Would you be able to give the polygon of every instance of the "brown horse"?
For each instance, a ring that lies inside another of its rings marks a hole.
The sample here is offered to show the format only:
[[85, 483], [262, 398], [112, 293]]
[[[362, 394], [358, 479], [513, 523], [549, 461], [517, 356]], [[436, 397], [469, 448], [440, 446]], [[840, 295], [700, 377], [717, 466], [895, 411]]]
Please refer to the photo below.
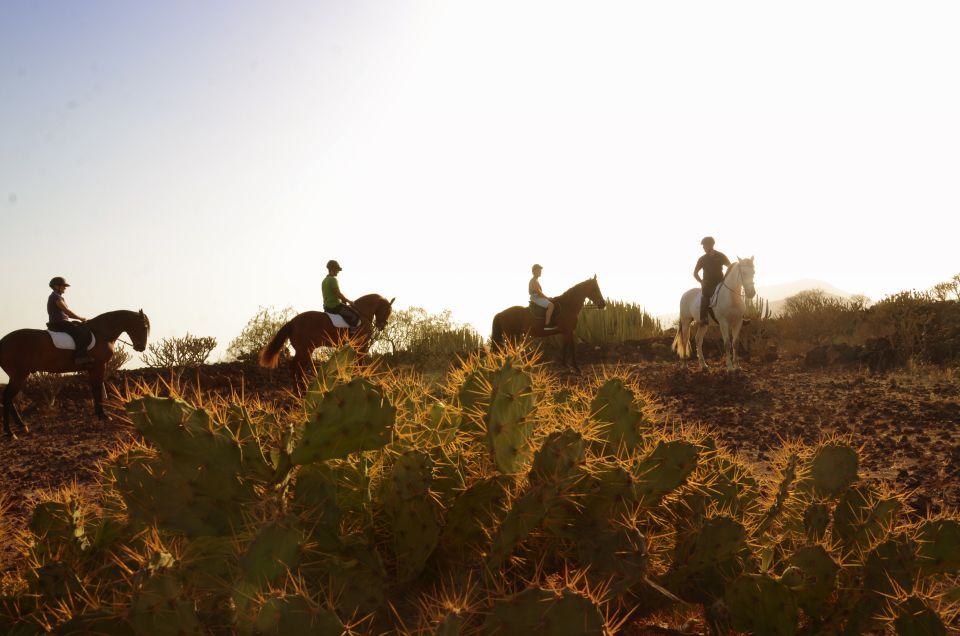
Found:
[[135, 350], [141, 352], [145, 350], [150, 327], [149, 320], [143, 312], [119, 310], [105, 313], [88, 320], [84, 324], [94, 335], [97, 344], [87, 353], [92, 361], [79, 367], [74, 362], [74, 351], [56, 348], [46, 330], [36, 329], [22, 329], [11, 332], [0, 340], [0, 365], [10, 378], [3, 395], [3, 425], [6, 436], [16, 438], [9, 423], [11, 416], [25, 432], [30, 431], [14, 405], [14, 398], [21, 390], [29, 374], [37, 371], [61, 373], [87, 370], [93, 395], [96, 416], [103, 420], [106, 416], [102, 405], [104, 372], [107, 361], [112, 357], [116, 340], [124, 331], [131, 338]]
[[544, 319], [534, 317], [528, 307], [513, 306], [497, 314], [494, 318], [492, 328], [492, 341], [495, 346], [499, 346], [508, 338], [515, 341], [524, 338], [563, 335], [563, 348], [561, 356], [561, 363], [566, 366], [568, 351], [571, 355], [574, 369], [579, 370], [573, 336], [579, 315], [585, 300], [589, 298], [596, 306], [602, 309], [606, 304], [595, 276], [574, 286], [553, 300], [559, 302], [560, 312], [554, 319], [555, 328], [544, 330]]
[[259, 360], [262, 367], [273, 368], [277, 366], [281, 351], [288, 338], [296, 353], [290, 364], [291, 373], [301, 382], [306, 376], [306, 371], [310, 366], [312, 353], [318, 346], [338, 346], [350, 339], [357, 343], [360, 353], [365, 353], [373, 336], [374, 328], [381, 330], [385, 328], [395, 299], [388, 300], [377, 294], [369, 294], [356, 299], [352, 305], [361, 318], [361, 324], [355, 331], [335, 327], [326, 313], [318, 311], [308, 311], [299, 314], [282, 326], [275, 336], [260, 353]]

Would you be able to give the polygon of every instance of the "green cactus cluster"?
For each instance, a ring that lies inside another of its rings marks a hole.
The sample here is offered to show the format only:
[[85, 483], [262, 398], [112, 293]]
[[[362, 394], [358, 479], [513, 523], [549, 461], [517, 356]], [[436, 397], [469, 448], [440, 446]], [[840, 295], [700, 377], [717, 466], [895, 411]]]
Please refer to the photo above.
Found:
[[534, 362], [513, 352], [467, 359], [443, 388], [362, 366], [353, 352], [343, 349], [318, 368], [316, 379], [293, 410], [273, 410], [254, 403], [208, 403], [205, 410], [173, 397], [131, 396], [126, 410], [138, 440], [120, 447], [103, 466], [99, 491], [91, 497], [66, 492], [36, 505], [13, 584], [4, 586], [0, 600], [0, 633], [54, 633], [157, 634], [215, 633], [258, 634], [613, 634], [624, 619], [636, 622], [671, 609], [700, 613], [712, 634], [864, 634], [883, 629], [903, 635], [948, 633], [960, 596], [960, 520], [947, 514], [917, 521], [906, 516], [902, 496], [859, 479], [859, 452], [841, 439], [785, 449], [776, 478], [765, 479], [701, 431], [663, 427], [645, 395], [624, 377], [603, 377], [591, 387], [566, 387], [563, 396]]

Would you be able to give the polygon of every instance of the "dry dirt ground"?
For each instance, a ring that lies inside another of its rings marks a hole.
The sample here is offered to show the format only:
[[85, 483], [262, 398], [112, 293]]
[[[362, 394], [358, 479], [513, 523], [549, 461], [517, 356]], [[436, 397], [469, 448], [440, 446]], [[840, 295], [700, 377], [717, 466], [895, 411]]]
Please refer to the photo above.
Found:
[[[748, 362], [741, 373], [728, 373], [718, 368], [716, 360], [707, 373], [675, 362], [637, 359], [644, 357], [623, 352], [618, 362], [661, 403], [663, 416], [669, 421], [705, 424], [714, 430], [717, 437], [762, 472], [770, 469], [770, 460], [783, 438], [815, 441], [823, 435], [842, 434], [863, 447], [861, 475], [885, 481], [911, 493], [909, 500], [917, 513], [960, 508], [960, 373], [936, 368], [877, 374], [854, 368], [804, 371], [799, 361]], [[0, 437], [0, 496], [9, 508], [0, 520], [9, 531], [24, 528], [35, 499], [46, 490], [77, 484], [82, 488], [92, 487], [95, 467], [121, 439], [130, 434], [129, 427], [116, 417], [104, 424], [93, 417], [89, 391], [80, 378], [70, 378], [52, 401], [51, 391], [35, 385], [20, 398], [20, 408], [32, 431], [15, 441]], [[232, 390], [258, 394], [265, 400], [287, 401], [288, 375], [233, 363], [203, 367], [198, 378], [203, 389], [228, 394]], [[0, 546], [0, 564], [9, 567], [13, 546]], [[125, 377], [142, 377], [145, 372], [128, 372]]]

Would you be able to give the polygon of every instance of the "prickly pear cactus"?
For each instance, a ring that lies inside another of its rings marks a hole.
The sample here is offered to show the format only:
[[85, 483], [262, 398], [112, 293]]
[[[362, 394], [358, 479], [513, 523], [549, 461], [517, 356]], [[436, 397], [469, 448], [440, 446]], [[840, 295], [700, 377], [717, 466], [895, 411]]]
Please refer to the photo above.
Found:
[[797, 604], [789, 588], [783, 583], [765, 574], [744, 574], [735, 580], [727, 590], [724, 598], [732, 619], [732, 626], [738, 631], [775, 636], [792, 636], [797, 633], [799, 617]]
[[869, 550], [870, 546], [883, 538], [889, 530], [897, 514], [902, 508], [902, 502], [896, 497], [884, 497], [874, 488], [864, 485], [858, 485], [844, 491], [837, 503], [833, 516], [832, 537], [839, 542], [844, 553]]
[[530, 489], [520, 497], [515, 499], [494, 536], [487, 560], [487, 567], [494, 572], [501, 567], [521, 543], [541, 524], [551, 508], [557, 501], [558, 493], [555, 486], [538, 486]]
[[633, 391], [619, 378], [612, 378], [599, 388], [590, 406], [591, 418], [599, 423], [599, 439], [595, 449], [596, 454], [610, 454], [628, 456], [642, 443], [643, 437], [652, 431], [651, 423], [647, 421]]
[[810, 479], [813, 490], [817, 495], [832, 497], [838, 496], [842, 493], [858, 479], [858, 470], [859, 460], [856, 450], [845, 444], [837, 442], [829, 442], [819, 447], [811, 460], [810, 469]]
[[586, 443], [580, 434], [568, 428], [564, 430], [551, 433], [536, 452], [529, 475], [530, 483], [534, 485], [541, 484], [562, 482], [577, 476], [578, 468], [585, 462]]
[[345, 384], [338, 385], [323, 396], [316, 411], [312, 415], [305, 426], [303, 435], [293, 450], [291, 458], [294, 464], [304, 464], [316, 461], [343, 458], [352, 453], [381, 448], [389, 442], [396, 413], [395, 409], [384, 395], [382, 389], [363, 378], [356, 378]]
[[672, 440], [666, 442], [660, 441], [653, 452], [637, 465], [634, 471], [638, 484], [637, 491], [641, 503], [646, 506], [652, 506], [658, 504], [662, 497], [682, 485], [697, 466], [699, 450], [694, 444], [680, 440]]
[[253, 625], [245, 625], [240, 635], [250, 634], [260, 636], [340, 636], [346, 632], [346, 628], [335, 613], [325, 609], [312, 607], [310, 601], [299, 594], [289, 594], [267, 598], [260, 605]]
[[509, 599], [495, 601], [492, 609], [483, 627], [483, 633], [488, 636], [505, 636], [509, 634], [535, 634], [545, 636], [603, 636], [605, 627], [602, 615], [596, 605], [589, 599], [569, 589], [564, 589], [558, 592], [537, 588], [530, 588]]
[[509, 475], [520, 471], [529, 454], [529, 440], [533, 430], [534, 421], [531, 415], [534, 408], [535, 400], [532, 390], [532, 380], [527, 372], [507, 365], [491, 375], [492, 393], [491, 400], [486, 413], [486, 435], [487, 445], [498, 470]]
[[817, 619], [825, 617], [829, 610], [829, 599], [836, 589], [839, 566], [821, 545], [813, 545], [800, 548], [789, 557], [789, 565], [799, 572], [799, 581], [783, 581], [794, 591], [799, 605], [808, 616]]
[[893, 609], [895, 613], [893, 624], [898, 636], [946, 636], [947, 630], [943, 622], [936, 612], [929, 607], [924, 601], [916, 596], [911, 596], [896, 604]]
[[746, 569], [752, 556], [747, 541], [747, 532], [741, 523], [725, 515], [705, 519], [700, 528], [678, 541], [671, 569], [663, 579], [668, 589], [686, 599], [697, 602], [710, 602], [722, 596], [728, 582], [733, 580]]
[[960, 521], [953, 519], [942, 518], [923, 521], [917, 530], [916, 537], [918, 544], [918, 564], [922, 575], [947, 574], [955, 574], [960, 572]]
[[497, 475], [476, 481], [456, 499], [446, 516], [442, 539], [443, 544], [454, 551], [472, 545], [477, 545], [486, 538], [486, 529], [494, 526], [504, 504], [513, 481], [511, 477], [503, 475]]
[[432, 477], [432, 460], [428, 454], [418, 450], [408, 450], [398, 457], [392, 470], [392, 488], [388, 495], [387, 503], [392, 525], [398, 574], [402, 583], [411, 580], [421, 572], [438, 543], [441, 527], [440, 522], [442, 511], [439, 505], [429, 494]]

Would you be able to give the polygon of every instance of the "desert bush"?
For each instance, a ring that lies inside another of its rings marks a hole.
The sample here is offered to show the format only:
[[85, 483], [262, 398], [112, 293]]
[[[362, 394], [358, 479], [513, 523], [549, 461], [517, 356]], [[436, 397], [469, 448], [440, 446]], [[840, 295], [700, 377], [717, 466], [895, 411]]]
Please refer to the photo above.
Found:
[[199, 366], [205, 364], [217, 344], [215, 337], [203, 337], [193, 336], [188, 332], [184, 337], [178, 337], [163, 338], [154, 343], [149, 344], [146, 352], [141, 355], [141, 359], [146, 366], [153, 368], [171, 368]]
[[[250, 319], [239, 336], [238, 336], [228, 345], [226, 353], [229, 358], [237, 360], [255, 360], [259, 354], [260, 350], [269, 342], [281, 327], [295, 315], [293, 308], [289, 307], [279, 310], [261, 307], [255, 316]], [[285, 345], [284, 354], [288, 351]]]
[[932, 288], [930, 292], [936, 300], [943, 301], [952, 300], [956, 300], [960, 301], [960, 273], [953, 276], [951, 280], [939, 283]]
[[128, 362], [130, 361], [132, 357], [129, 351], [121, 344], [116, 344], [111, 358], [107, 361], [105, 369], [105, 377], [111, 377]]
[[204, 409], [143, 387], [126, 395], [128, 416], [140, 437], [117, 449], [100, 468], [99, 489], [46, 496], [36, 506], [7, 595], [0, 600], [0, 633], [303, 633], [580, 634], [612, 634], [625, 620], [642, 623], [671, 610], [698, 611], [712, 634], [863, 634], [878, 631], [943, 634], [956, 609], [955, 578], [960, 572], [960, 520], [951, 514], [919, 519], [907, 516], [903, 495], [859, 478], [859, 452], [840, 439], [784, 447], [768, 480], [702, 432], [659, 420], [654, 399], [620, 374], [605, 375], [576, 387], [561, 388], [536, 360], [519, 351], [469, 356], [435, 396], [417, 377], [380, 374], [343, 348], [320, 367], [299, 408], [276, 410], [262, 403], [213, 401]]
[[929, 292], [905, 291], [883, 299], [869, 309], [866, 323], [859, 333], [861, 340], [873, 337], [884, 337], [890, 341], [899, 364], [910, 362], [930, 363], [941, 365], [960, 362], [960, 302], [953, 300], [938, 300], [936, 296]]
[[484, 347], [485, 339], [471, 327], [454, 321], [450, 311], [446, 310], [438, 314], [431, 314], [421, 307], [411, 307], [407, 309], [393, 311], [385, 329], [379, 333], [372, 350], [376, 352], [396, 354], [406, 354], [415, 361], [451, 360], [457, 355], [466, 355]]
[[619, 344], [631, 340], [636, 340], [663, 335], [663, 330], [660, 321], [652, 317], [638, 304], [614, 300], [609, 300], [603, 310], [589, 305], [580, 312], [575, 335], [578, 340], [590, 344]]
[[25, 385], [26, 390], [37, 397], [40, 403], [47, 408], [54, 408], [61, 393], [69, 381], [68, 375], [58, 373], [36, 372], [28, 376]]

